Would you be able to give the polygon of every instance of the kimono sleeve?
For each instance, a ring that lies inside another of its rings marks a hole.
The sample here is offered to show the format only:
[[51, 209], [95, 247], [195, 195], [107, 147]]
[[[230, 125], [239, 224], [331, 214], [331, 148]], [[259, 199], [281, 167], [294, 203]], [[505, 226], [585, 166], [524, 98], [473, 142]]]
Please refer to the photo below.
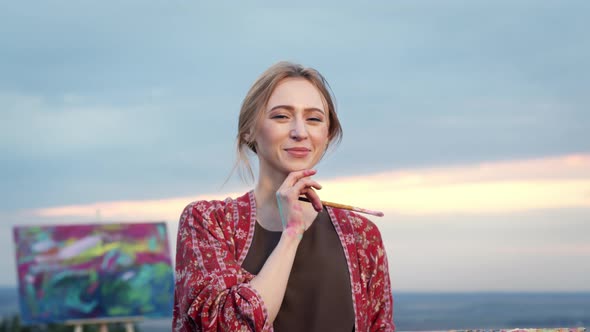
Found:
[[376, 226], [372, 225], [372, 230], [370, 256], [370, 265], [371, 276], [368, 286], [368, 293], [371, 304], [369, 308], [369, 313], [370, 331], [395, 331], [393, 319], [393, 299], [390, 281], [388, 262], [386, 253], [380, 233]]
[[254, 276], [241, 268], [238, 264], [234, 254], [232, 237], [228, 232], [228, 227], [222, 202], [215, 203], [203, 201], [188, 205], [181, 215], [178, 230], [176, 260], [176, 279], [174, 300], [173, 331], [272, 331], [266, 309], [261, 297], [249, 283]]

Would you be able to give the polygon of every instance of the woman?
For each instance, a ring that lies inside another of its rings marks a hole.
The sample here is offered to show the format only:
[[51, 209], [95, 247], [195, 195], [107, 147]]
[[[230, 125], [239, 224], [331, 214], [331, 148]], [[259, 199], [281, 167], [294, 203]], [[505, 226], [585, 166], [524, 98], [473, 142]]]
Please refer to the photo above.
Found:
[[[259, 172], [255, 188], [241, 197], [219, 201], [200, 201], [189, 204], [181, 215], [178, 233], [176, 260], [176, 280], [173, 330], [179, 331], [393, 331], [392, 298], [387, 261], [380, 234], [375, 225], [364, 217], [349, 211], [323, 206], [316, 192], [322, 186], [312, 178], [317, 173], [313, 168], [320, 160], [330, 145], [340, 140], [342, 131], [326, 81], [316, 70], [287, 62], [281, 62], [267, 69], [252, 86], [243, 102], [240, 114], [237, 141], [239, 158], [251, 172], [245, 150], [250, 150], [258, 156]], [[304, 195], [310, 203], [299, 200]]]

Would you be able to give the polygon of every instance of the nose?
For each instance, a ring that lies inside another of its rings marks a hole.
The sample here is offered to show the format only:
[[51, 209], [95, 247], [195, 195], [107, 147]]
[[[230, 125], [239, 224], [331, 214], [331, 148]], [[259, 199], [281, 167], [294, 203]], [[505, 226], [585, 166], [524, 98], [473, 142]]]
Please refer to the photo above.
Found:
[[305, 122], [303, 119], [295, 118], [293, 122], [292, 123], [292, 128], [290, 132], [290, 137], [295, 140], [300, 141], [308, 138], [308, 134]]

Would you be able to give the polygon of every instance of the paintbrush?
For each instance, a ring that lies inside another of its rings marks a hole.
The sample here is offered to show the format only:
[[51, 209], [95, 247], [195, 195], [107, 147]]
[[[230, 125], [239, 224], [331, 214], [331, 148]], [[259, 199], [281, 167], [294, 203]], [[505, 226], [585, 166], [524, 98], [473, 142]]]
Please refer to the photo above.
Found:
[[[323, 205], [341, 209], [344, 209], [353, 211], [372, 215], [379, 217], [383, 217], [384, 213], [379, 211], [375, 211], [367, 209], [352, 206], [343, 204], [325, 201], [320, 201]], [[299, 197], [299, 201], [312, 202], [306, 197]]]

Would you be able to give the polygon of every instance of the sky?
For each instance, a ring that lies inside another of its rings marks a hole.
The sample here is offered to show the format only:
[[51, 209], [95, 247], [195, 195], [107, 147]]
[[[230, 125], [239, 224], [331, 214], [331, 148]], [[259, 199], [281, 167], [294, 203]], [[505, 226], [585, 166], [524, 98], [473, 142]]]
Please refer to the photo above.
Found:
[[7, 254], [1, 265], [0, 285], [17, 285], [12, 227], [21, 225], [100, 222], [167, 221], [172, 249], [180, 211], [191, 201], [241, 195], [253, 186], [234, 175], [225, 183], [235, 163], [235, 138], [240, 104], [251, 84], [262, 71], [279, 60], [290, 60], [318, 69], [327, 79], [335, 95], [344, 133], [343, 142], [320, 163], [316, 178], [323, 186], [320, 198], [383, 211], [386, 217], [373, 219], [381, 232], [388, 255], [393, 291], [590, 291], [590, 240], [590, 93], [589, 3], [585, 1], [374, 1], [368, 4], [342, 1], [300, 2], [281, 5], [270, 1], [205, 3], [185, 1], [151, 2], [130, 0], [121, 2], [17, 1], [0, 3], [0, 251]]

